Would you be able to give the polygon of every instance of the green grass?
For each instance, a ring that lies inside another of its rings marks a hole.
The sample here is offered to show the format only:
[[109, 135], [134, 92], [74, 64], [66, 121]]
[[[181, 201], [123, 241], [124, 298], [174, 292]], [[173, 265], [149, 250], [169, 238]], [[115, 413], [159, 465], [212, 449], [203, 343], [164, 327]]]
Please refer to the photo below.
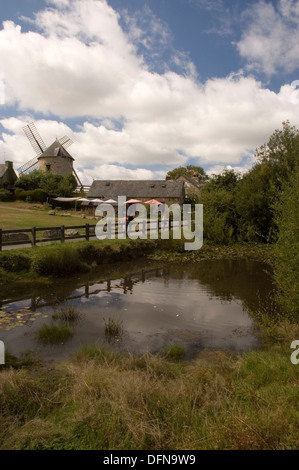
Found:
[[163, 353], [165, 357], [165, 358], [173, 360], [181, 360], [185, 356], [185, 352], [186, 352], [184, 347], [180, 345], [174, 344], [163, 349]]
[[64, 213], [71, 213], [74, 217], [67, 217], [60, 215], [48, 215], [48, 209], [45, 210], [41, 204], [35, 204], [23, 203], [18, 201], [10, 203], [0, 202], [0, 228], [3, 230], [29, 229], [33, 227], [41, 228], [44, 227], [59, 227], [62, 225], [68, 226], [85, 225], [86, 223], [97, 222], [89, 219], [84, 219], [80, 218], [80, 212], [68, 211], [61, 211]]
[[45, 325], [38, 330], [37, 335], [39, 341], [45, 344], [57, 344], [62, 343], [68, 340], [72, 337], [74, 333], [73, 329], [69, 326], [63, 323], [59, 324], [55, 324]]

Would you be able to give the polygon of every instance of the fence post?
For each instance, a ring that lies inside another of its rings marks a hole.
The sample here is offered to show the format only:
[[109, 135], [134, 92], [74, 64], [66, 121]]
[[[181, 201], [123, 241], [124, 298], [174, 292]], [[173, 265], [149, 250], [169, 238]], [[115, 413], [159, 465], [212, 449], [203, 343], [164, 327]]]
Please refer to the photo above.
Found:
[[64, 243], [65, 239], [65, 228], [63, 224], [61, 227], [61, 243]]
[[90, 234], [89, 231], [90, 225], [88, 224], [87, 223], [85, 227], [86, 229], [86, 240], [89, 241]]
[[2, 249], [2, 229], [0, 229], [0, 252]]
[[32, 246], [35, 246], [36, 244], [36, 227], [32, 227]]

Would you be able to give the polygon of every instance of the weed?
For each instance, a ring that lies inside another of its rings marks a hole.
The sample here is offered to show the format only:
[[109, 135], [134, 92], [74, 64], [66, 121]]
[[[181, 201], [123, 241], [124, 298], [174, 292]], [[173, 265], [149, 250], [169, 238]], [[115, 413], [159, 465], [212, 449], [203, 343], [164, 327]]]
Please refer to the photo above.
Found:
[[45, 344], [55, 344], [62, 343], [68, 340], [73, 336], [74, 332], [72, 328], [67, 325], [63, 324], [52, 324], [48, 325], [45, 325], [39, 329], [37, 334], [39, 341]]

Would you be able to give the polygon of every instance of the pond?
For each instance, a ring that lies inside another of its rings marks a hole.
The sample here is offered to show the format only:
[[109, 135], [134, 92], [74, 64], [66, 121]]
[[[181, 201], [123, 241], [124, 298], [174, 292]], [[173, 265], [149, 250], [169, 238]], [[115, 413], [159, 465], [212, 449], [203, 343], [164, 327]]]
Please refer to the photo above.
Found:
[[[253, 319], [248, 312], [261, 307], [265, 310], [270, 309], [273, 296], [273, 287], [271, 273], [268, 266], [259, 262], [248, 260], [214, 260], [188, 264], [141, 262], [122, 263], [115, 266], [106, 266], [100, 271], [74, 278], [61, 280], [49, 287], [26, 293], [8, 292], [0, 294], [0, 338], [11, 353], [18, 356], [30, 350], [39, 358], [58, 361], [64, 359], [84, 345], [89, 344], [109, 344], [117, 350], [139, 354], [147, 352], [156, 353], [173, 344], [178, 344], [184, 346], [187, 358], [192, 358], [200, 349], [226, 349], [241, 352], [260, 348], [256, 327]], [[62, 324], [56, 314], [67, 308], [79, 313], [78, 321], [72, 323], [73, 337], [54, 345], [44, 344], [38, 340], [38, 331], [45, 325]], [[107, 325], [116, 325], [120, 328], [116, 334], [108, 335]]]

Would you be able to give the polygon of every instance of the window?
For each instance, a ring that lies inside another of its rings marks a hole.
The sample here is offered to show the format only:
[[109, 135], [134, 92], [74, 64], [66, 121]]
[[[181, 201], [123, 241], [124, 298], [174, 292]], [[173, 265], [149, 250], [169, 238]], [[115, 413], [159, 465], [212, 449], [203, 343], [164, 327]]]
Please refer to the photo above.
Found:
[[51, 170], [51, 165], [50, 164], [46, 164], [46, 170], [49, 171]]

